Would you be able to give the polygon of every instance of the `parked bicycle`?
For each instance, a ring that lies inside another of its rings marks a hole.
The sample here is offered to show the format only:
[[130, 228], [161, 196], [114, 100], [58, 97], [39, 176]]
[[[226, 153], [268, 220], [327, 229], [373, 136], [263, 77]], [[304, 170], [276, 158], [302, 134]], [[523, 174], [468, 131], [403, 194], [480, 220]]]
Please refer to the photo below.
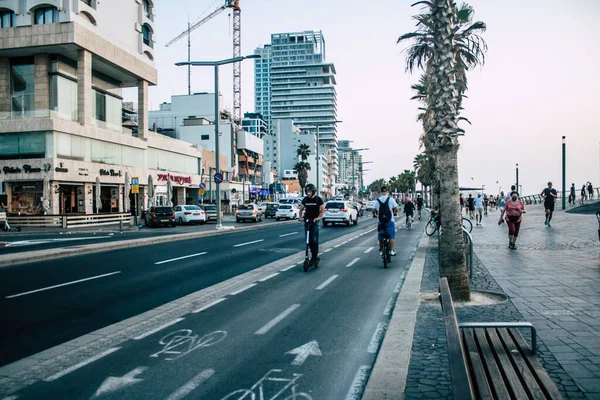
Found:
[[[425, 231], [428, 236], [432, 236], [437, 230], [441, 228], [441, 220], [437, 211], [431, 210], [431, 216], [426, 226]], [[473, 228], [472, 223], [469, 218], [462, 217], [462, 226], [466, 231], [470, 233]]]

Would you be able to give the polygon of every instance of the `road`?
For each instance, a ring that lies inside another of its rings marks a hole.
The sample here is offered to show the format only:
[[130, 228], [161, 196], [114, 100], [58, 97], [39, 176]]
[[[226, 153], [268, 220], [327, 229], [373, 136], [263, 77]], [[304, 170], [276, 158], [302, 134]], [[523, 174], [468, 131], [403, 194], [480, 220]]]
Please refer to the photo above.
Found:
[[[421, 231], [418, 224], [412, 231], [398, 230], [398, 255], [386, 271], [377, 253], [373, 219], [363, 219], [357, 227], [321, 228], [321, 266], [304, 274], [299, 264], [279, 269], [251, 284], [219, 297], [194, 312], [173, 316], [169, 322], [136, 334], [132, 339], [89, 356], [82, 362], [61, 369], [17, 393], [19, 399], [61, 398], [178, 399], [190, 394], [189, 398], [228, 399], [254, 398], [241, 389], [252, 389], [258, 400], [260, 386], [266, 399], [302, 398], [323, 399], [357, 398], [375, 358], [396, 295]], [[0, 353], [2, 365], [77, 338], [137, 315], [177, 303], [177, 299], [195, 293], [209, 293], [214, 288], [234, 281], [249, 271], [257, 270], [303, 250], [302, 225], [284, 224], [270, 228], [76, 257], [0, 269], [0, 338], [11, 345]]]

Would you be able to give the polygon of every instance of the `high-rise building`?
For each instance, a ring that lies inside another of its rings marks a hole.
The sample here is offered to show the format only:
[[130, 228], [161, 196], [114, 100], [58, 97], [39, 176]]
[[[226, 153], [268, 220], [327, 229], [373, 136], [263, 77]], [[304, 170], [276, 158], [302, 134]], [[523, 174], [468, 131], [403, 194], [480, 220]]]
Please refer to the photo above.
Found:
[[362, 154], [350, 147], [351, 140], [339, 140], [338, 142], [339, 160], [340, 158], [339, 167], [339, 184], [348, 190], [354, 187], [358, 190], [362, 185]]
[[255, 111], [262, 114], [269, 125], [270, 138], [265, 139], [265, 146], [270, 148], [271, 154], [265, 148], [265, 158], [278, 164], [277, 155], [273, 152], [277, 147], [274, 121], [280, 119], [292, 119], [298, 128], [316, 133], [315, 124], [332, 124], [319, 127], [320, 153], [330, 158], [333, 167], [327, 171], [332, 176], [320, 178], [322, 188], [328, 182], [336, 183], [339, 172], [338, 166], [337, 133], [334, 123], [337, 119], [335, 64], [326, 62], [325, 51], [325, 41], [321, 31], [305, 31], [290, 33], [271, 34], [271, 43], [257, 49], [254, 53], [262, 56], [255, 61]]

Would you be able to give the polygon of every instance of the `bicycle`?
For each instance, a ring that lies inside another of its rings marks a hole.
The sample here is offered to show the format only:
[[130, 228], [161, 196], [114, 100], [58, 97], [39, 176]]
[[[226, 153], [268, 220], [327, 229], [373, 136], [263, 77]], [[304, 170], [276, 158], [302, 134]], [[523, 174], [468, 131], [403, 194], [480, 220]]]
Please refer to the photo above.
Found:
[[390, 251], [391, 251], [390, 236], [388, 233], [384, 232], [382, 235], [382, 254], [383, 264], [384, 268], [387, 268], [388, 263], [391, 262], [391, 258]]
[[[438, 213], [432, 210], [431, 213], [431, 217], [426, 226], [425, 231], [428, 236], [432, 236], [437, 230], [441, 228], [441, 222]], [[467, 218], [461, 216], [462, 220], [462, 226], [466, 231], [471, 232], [473, 228], [472, 222]]]
[[406, 215], [406, 224], [407, 230], [411, 230], [412, 228], [412, 216], [410, 215]]

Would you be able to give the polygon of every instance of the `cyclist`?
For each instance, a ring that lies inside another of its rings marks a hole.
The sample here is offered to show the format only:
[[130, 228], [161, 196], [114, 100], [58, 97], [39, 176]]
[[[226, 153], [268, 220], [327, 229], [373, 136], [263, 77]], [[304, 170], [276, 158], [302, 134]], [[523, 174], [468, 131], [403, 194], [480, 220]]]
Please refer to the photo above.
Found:
[[422, 211], [423, 205], [423, 198], [421, 198], [421, 194], [420, 196], [419, 194], [416, 200], [416, 203], [417, 207], [419, 221], [421, 218]]
[[[318, 251], [319, 229], [317, 222], [322, 219], [325, 212], [325, 208], [324, 203], [320, 196], [317, 195], [317, 191], [315, 185], [309, 183], [305, 187], [306, 196], [302, 201], [299, 207], [299, 222], [305, 222], [305, 232], [310, 230], [309, 241], [309, 247], [312, 255], [311, 264], [318, 267]], [[306, 209], [305, 215], [303, 219], [303, 210]]]
[[409, 218], [414, 221], [413, 217], [415, 206], [410, 197], [408, 197], [405, 204], [404, 208], [404, 212], [406, 216], [406, 226], [408, 226], [409, 222]]
[[378, 235], [380, 256], [383, 256], [382, 247], [383, 249], [383, 234], [388, 233], [390, 240], [390, 255], [394, 256], [396, 255], [395, 246], [395, 223], [392, 214], [395, 216], [398, 211], [398, 205], [394, 199], [390, 197], [386, 186], [382, 186], [380, 190], [381, 195], [374, 204], [373, 213], [374, 217], [378, 217]]

